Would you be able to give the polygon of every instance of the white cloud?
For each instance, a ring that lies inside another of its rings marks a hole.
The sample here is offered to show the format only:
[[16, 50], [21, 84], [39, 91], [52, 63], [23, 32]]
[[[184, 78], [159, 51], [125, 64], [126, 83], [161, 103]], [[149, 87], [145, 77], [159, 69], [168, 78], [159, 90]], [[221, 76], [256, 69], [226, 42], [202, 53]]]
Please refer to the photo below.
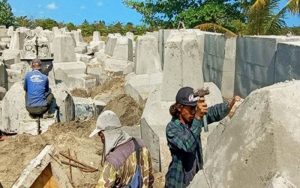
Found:
[[83, 5], [81, 5], [80, 8], [80, 9], [84, 10], [82, 9], [86, 9], [87, 8]]
[[103, 2], [101, 0], [97, 2], [97, 6], [101, 7], [103, 4]]
[[54, 10], [58, 8], [56, 4], [54, 3], [56, 2], [53, 2], [49, 4], [48, 3], [47, 8], [50, 10]]

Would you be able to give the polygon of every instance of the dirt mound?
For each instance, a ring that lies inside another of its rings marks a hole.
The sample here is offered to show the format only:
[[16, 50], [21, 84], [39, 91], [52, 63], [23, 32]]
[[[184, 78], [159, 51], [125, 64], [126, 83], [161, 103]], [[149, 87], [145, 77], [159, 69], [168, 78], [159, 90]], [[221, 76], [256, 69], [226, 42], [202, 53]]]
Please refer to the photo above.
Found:
[[[19, 135], [12, 137], [7, 137], [5, 141], [0, 142], [0, 181], [4, 187], [11, 187], [22, 171], [31, 160], [38, 155], [43, 148], [48, 144], [54, 145], [57, 151], [67, 153], [70, 148], [72, 155], [76, 154], [78, 160], [101, 170], [100, 160], [101, 160], [102, 145], [97, 138], [89, 138], [88, 136], [95, 126], [95, 120], [90, 120], [88, 121], [83, 121], [73, 122], [66, 124], [58, 124], [52, 125], [49, 131], [44, 134], [36, 136], [26, 135]], [[76, 187], [94, 187], [99, 177], [99, 172], [95, 173], [83, 173], [78, 170], [73, 168], [73, 180]], [[65, 172], [69, 177], [69, 167], [64, 165]], [[59, 155], [55, 155], [61, 160], [66, 160]]]
[[71, 91], [72, 96], [78, 97], [89, 98], [89, 97], [99, 99], [105, 101], [103, 102], [107, 102], [117, 96], [125, 93], [124, 90], [124, 76], [113, 76], [101, 85], [98, 86], [90, 89], [89, 90], [79, 89], [75, 89]]
[[139, 124], [142, 114], [143, 108], [136, 103], [131, 97], [125, 94], [122, 94], [116, 97], [108, 103], [104, 110], [111, 110], [115, 112], [118, 116], [123, 126], [131, 126]]

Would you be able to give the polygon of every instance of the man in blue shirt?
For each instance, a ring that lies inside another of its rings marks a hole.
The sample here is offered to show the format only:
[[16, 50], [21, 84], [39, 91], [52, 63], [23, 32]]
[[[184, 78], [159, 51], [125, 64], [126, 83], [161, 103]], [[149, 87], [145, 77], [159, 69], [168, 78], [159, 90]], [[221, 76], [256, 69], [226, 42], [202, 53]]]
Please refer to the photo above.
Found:
[[48, 77], [45, 75], [41, 73], [41, 61], [38, 59], [33, 59], [31, 65], [33, 70], [29, 72], [25, 75], [24, 82], [24, 89], [26, 93], [25, 102], [26, 100], [26, 108], [30, 115], [35, 116], [40, 116], [44, 114], [48, 111], [48, 114], [50, 114], [49, 110], [50, 106], [54, 99], [54, 97], [50, 90], [49, 85]]

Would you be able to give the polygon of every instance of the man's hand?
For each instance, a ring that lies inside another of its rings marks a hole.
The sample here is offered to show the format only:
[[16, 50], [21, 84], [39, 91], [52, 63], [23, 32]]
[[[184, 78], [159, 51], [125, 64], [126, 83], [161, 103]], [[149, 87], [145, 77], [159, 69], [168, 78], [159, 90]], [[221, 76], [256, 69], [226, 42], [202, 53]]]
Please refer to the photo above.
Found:
[[208, 112], [208, 108], [206, 102], [205, 104], [205, 99], [204, 97], [200, 97], [200, 98], [197, 103], [195, 117], [197, 120], [202, 119], [204, 115]]
[[231, 118], [234, 114], [239, 105], [242, 103], [243, 99], [239, 96], [234, 96], [231, 101], [229, 107], [229, 117]]

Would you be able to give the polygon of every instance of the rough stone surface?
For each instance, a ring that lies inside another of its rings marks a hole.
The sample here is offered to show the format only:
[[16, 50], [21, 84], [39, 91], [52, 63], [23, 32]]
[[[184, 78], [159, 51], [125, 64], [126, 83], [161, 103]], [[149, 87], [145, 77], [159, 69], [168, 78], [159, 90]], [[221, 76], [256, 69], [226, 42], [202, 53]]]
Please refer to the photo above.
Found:
[[125, 93], [132, 97], [138, 104], [143, 105], [151, 92], [152, 91], [156, 88], [161, 85], [162, 81], [162, 73], [155, 73], [153, 74], [134, 75], [130, 75], [130, 77], [125, 84]]
[[135, 72], [137, 75], [140, 74], [148, 74], [152, 73], [161, 72], [162, 68], [161, 67], [160, 57], [158, 51], [158, 43], [157, 39], [153, 36], [139, 36], [137, 40], [136, 50], [135, 67]]
[[54, 53], [54, 64], [58, 63], [67, 62], [75, 62], [76, 60], [75, 51], [72, 37], [68, 35], [59, 35], [54, 37], [53, 43], [54, 49], [53, 47]]
[[87, 74], [90, 75], [94, 76], [96, 79], [96, 83], [97, 85], [102, 84], [108, 79], [108, 77], [106, 73], [103, 69], [101, 65], [102, 64], [90, 64], [88, 65], [87, 66]]
[[280, 82], [282, 81], [295, 79], [298, 80], [300, 79], [300, 66], [299, 62], [300, 58], [300, 42], [289, 42], [284, 43], [279, 43], [277, 49], [275, 65], [275, 82]]
[[94, 117], [95, 115], [95, 108], [94, 101], [90, 98], [73, 97], [75, 108], [75, 118], [78, 119], [82, 120]]
[[257, 36], [253, 37], [237, 37], [236, 56], [236, 63], [235, 80], [234, 93], [243, 97], [245, 97], [252, 91], [256, 89], [274, 84], [275, 72], [275, 61], [276, 57], [277, 45], [279, 42], [298, 41], [300, 40], [299, 37], [268, 36]]
[[[5, 88], [2, 87], [0, 87], [0, 100], [2, 100], [4, 97], [7, 91], [6, 90]], [[1, 117], [1, 116], [0, 116]], [[1, 118], [0, 119], [1, 119]]]
[[200, 47], [198, 43], [197, 36], [195, 32], [190, 32], [180, 31], [178, 32], [173, 32], [166, 42], [165, 46], [165, 50], [163, 78], [161, 97], [162, 101], [173, 101], [178, 89], [184, 86], [190, 86], [194, 88], [198, 88], [203, 87], [203, 79], [202, 66], [200, 62], [202, 61], [200, 51]]
[[[257, 90], [251, 93], [240, 106], [231, 120], [224, 125], [219, 125], [211, 135], [209, 136], [205, 161], [205, 170], [211, 187], [252, 187], [263, 188], [267, 186], [271, 187], [275, 184], [280, 185], [276, 178], [279, 173], [283, 178], [287, 185], [300, 186], [299, 172], [300, 157], [299, 159], [300, 150], [298, 146], [300, 142], [299, 136], [300, 132], [299, 126], [300, 117], [296, 114], [300, 113], [299, 103], [300, 101], [299, 91], [300, 87], [300, 81], [292, 81], [290, 82], [277, 84]], [[199, 180], [204, 173], [199, 172], [193, 181], [200, 187], [206, 183]], [[290, 114], [294, 114], [292, 119]]]
[[122, 37], [118, 36], [114, 35], [115, 36], [109, 36], [107, 44], [105, 49], [105, 53], [115, 59], [123, 60], [128, 61], [133, 61], [133, 41], [127, 37], [121, 36]]
[[66, 62], [62, 63], [54, 63], [53, 66], [55, 77], [55, 79], [59, 80], [63, 80], [64, 76], [60, 74], [60, 71], [57, 71], [60, 69], [61, 70], [68, 75], [75, 74], [82, 74], [86, 73], [86, 67], [85, 63], [81, 62]]
[[223, 96], [228, 98], [233, 96], [234, 88], [235, 63], [236, 55], [236, 38], [227, 38], [223, 35], [212, 33], [205, 33], [204, 50], [203, 70], [204, 78], [205, 82], [213, 82], [222, 90]]
[[8, 88], [7, 87], [7, 78], [8, 80], [7, 75], [8, 77], [7, 73], [4, 63], [0, 61], [0, 87]]

